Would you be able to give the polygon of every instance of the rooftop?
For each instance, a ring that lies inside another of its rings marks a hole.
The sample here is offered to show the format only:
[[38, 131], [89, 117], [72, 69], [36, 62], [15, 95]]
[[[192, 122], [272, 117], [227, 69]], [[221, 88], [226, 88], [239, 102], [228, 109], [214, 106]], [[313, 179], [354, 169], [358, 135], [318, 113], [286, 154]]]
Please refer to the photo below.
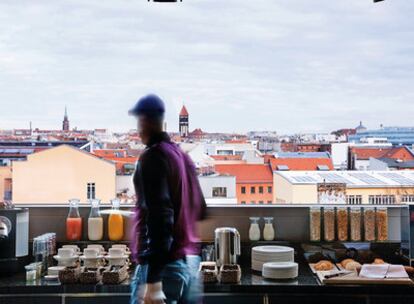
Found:
[[236, 176], [236, 183], [271, 183], [273, 179], [272, 176], [272, 172], [269, 164], [221, 164], [219, 165], [215, 165], [215, 169], [217, 173], [224, 174], [228, 174]]
[[333, 164], [331, 158], [270, 158], [269, 161], [273, 170], [281, 170], [280, 166], [287, 166], [283, 170], [332, 170], [334, 169]]
[[179, 114], [181, 116], [189, 116], [189, 114], [185, 106], [183, 105]]
[[287, 180], [292, 184], [304, 184], [333, 183], [345, 183], [350, 188], [360, 188], [383, 187], [414, 187], [414, 172], [410, 171], [340, 171], [330, 172], [308, 171], [274, 171], [274, 174], [278, 174]]
[[358, 157], [356, 158], [362, 160], [367, 160], [372, 157], [373, 158], [385, 158], [402, 159], [406, 160], [410, 159], [414, 159], [412, 152], [406, 147], [402, 146], [403, 147], [383, 147], [369, 148], [353, 147], [351, 152]]
[[330, 160], [330, 154], [327, 152], [279, 152], [274, 154], [275, 158], [308, 158], [306, 159], [313, 158], [329, 158]]
[[389, 168], [402, 169], [414, 169], [414, 161], [402, 161], [390, 158], [380, 158], [379, 160], [385, 163], [386, 163]]

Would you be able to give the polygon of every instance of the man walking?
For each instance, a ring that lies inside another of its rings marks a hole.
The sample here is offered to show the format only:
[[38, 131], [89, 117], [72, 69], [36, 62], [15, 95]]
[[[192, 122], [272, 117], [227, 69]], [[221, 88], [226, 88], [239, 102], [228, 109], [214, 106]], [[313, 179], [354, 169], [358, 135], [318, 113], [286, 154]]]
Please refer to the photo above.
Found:
[[131, 304], [176, 303], [197, 303], [200, 298], [200, 286], [196, 275], [199, 262], [199, 248], [196, 230], [196, 223], [205, 217], [206, 205], [199, 184], [194, 165], [189, 156], [182, 151], [169, 137], [162, 129], [165, 110], [164, 102], [157, 95], [149, 95], [141, 98], [129, 113], [138, 118], [138, 128], [142, 141], [147, 147], [139, 158], [133, 180], [137, 196], [136, 213], [136, 220], [134, 230], [135, 243], [132, 247], [138, 265], [133, 279], [131, 300]]

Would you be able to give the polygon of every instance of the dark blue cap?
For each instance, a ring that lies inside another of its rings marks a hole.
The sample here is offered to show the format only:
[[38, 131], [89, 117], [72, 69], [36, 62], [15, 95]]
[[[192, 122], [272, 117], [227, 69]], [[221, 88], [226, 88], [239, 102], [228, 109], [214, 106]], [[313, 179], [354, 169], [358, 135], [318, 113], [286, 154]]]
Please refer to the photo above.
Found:
[[162, 118], [165, 112], [165, 107], [164, 103], [161, 98], [154, 94], [149, 94], [139, 99], [133, 108], [129, 110], [128, 114], [135, 116], [143, 115], [147, 116], [151, 118]]

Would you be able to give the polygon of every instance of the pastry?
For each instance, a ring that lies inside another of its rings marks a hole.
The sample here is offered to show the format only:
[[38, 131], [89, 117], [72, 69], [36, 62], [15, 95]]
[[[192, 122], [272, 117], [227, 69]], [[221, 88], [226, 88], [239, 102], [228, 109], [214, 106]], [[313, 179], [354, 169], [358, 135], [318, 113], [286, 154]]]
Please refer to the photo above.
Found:
[[384, 260], [380, 258], [375, 258], [372, 264], [385, 264]]
[[406, 271], [409, 276], [414, 276], [414, 268], [410, 266], [404, 266], [404, 267]]
[[355, 261], [351, 261], [349, 262], [348, 262], [344, 268], [349, 271], [355, 271], [360, 268], [361, 268], [361, 264]]
[[320, 271], [325, 271], [332, 270], [334, 266], [332, 262], [326, 260], [322, 260], [320, 261], [314, 265], [314, 269]]
[[340, 263], [342, 267], [346, 269], [347, 264], [351, 262], [355, 262], [355, 260], [348, 258], [346, 259], [345, 259]]

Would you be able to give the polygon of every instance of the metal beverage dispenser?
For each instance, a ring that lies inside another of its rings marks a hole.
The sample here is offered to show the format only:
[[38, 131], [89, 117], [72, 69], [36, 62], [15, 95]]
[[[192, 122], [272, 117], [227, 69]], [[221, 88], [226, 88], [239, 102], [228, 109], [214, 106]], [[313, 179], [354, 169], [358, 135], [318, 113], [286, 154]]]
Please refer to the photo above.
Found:
[[225, 227], [215, 229], [215, 253], [217, 265], [220, 266], [224, 264], [237, 264], [237, 258], [240, 254], [240, 235], [236, 228]]

